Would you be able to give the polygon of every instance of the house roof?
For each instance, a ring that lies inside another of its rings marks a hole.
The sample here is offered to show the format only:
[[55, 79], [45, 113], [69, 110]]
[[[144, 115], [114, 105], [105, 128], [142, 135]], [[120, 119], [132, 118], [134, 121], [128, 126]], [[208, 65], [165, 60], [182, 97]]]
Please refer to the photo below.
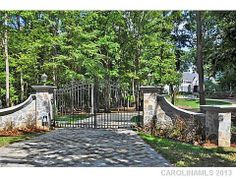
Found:
[[187, 72], [183, 72], [182, 77], [183, 80], [186, 81], [191, 81], [191, 82], [197, 77], [198, 79], [198, 74], [197, 73]]

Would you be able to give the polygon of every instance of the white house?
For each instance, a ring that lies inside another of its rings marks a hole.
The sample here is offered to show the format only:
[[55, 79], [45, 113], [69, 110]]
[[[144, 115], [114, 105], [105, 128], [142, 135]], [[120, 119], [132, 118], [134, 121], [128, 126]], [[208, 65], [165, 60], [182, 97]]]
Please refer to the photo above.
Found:
[[198, 74], [195, 72], [183, 72], [182, 77], [182, 82], [179, 88], [179, 92], [183, 92], [192, 93], [198, 92], [198, 87], [199, 83]]
[[[179, 87], [179, 92], [191, 93], [195, 93], [198, 92], [198, 83], [199, 85], [198, 74], [195, 72], [183, 72], [182, 77], [181, 83]], [[166, 93], [170, 93], [169, 87], [170, 86], [166, 85], [165, 84], [164, 89]]]

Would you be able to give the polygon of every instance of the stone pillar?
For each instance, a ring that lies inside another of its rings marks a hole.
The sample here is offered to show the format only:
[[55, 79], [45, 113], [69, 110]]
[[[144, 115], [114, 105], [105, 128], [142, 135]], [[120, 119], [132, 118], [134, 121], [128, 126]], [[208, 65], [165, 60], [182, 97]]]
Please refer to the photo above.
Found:
[[38, 128], [49, 129], [51, 120], [52, 120], [53, 116], [53, 106], [52, 108], [53, 91], [56, 87], [55, 86], [37, 85], [36, 86], [32, 86], [32, 88], [36, 90], [36, 127]]
[[206, 141], [207, 140], [216, 140], [218, 144], [218, 146], [225, 147], [230, 147], [231, 141], [231, 113], [232, 111], [236, 111], [236, 107], [234, 106], [221, 106], [203, 105], [205, 106], [201, 106], [201, 109], [205, 111], [206, 111], [205, 126]]
[[163, 87], [157, 86], [159, 87], [151, 86], [141, 86], [141, 88], [140, 88], [143, 94], [143, 120], [142, 125], [144, 126], [150, 123], [151, 122], [153, 117], [156, 113], [157, 99], [157, 95], [162, 93], [163, 91]]

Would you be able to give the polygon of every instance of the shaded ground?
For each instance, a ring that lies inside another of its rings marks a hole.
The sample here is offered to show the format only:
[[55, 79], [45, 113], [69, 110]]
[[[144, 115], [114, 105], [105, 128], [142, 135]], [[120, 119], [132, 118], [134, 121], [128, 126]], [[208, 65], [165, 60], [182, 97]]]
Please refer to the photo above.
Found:
[[96, 128], [129, 128], [137, 124], [139, 119], [133, 120], [138, 117], [140, 113], [137, 111], [133, 111], [135, 112], [124, 112], [114, 113], [116, 112], [110, 113], [97, 113], [96, 118], [96, 120], [94, 115], [82, 115], [68, 116], [60, 117], [56, 119], [56, 127], [83, 127], [95, 128], [95, 120], [96, 122]]
[[227, 148], [215, 147], [208, 147], [196, 146], [189, 144], [175, 141], [164, 138], [156, 137], [147, 134], [141, 133], [140, 132], [140, 136], [158, 152], [162, 154], [169, 161], [176, 166], [183, 167], [235, 167], [236, 165], [236, 148], [232, 147]]
[[16, 143], [0, 148], [0, 166], [74, 166], [78, 167], [89, 166], [97, 167], [101, 166], [108, 167], [118, 166], [122, 167], [135, 166], [170, 166], [169, 162], [167, 161], [159, 154], [148, 145], [134, 132], [130, 130], [114, 130], [92, 129], [59, 129], [52, 132], [36, 137], [33, 139]]
[[[135, 124], [136, 123], [131, 121], [134, 116], [138, 116], [138, 112], [127, 113], [127, 112], [125, 113], [107, 113], [97, 114], [96, 116], [96, 120], [97, 128], [128, 128]], [[85, 127], [88, 126], [94, 128], [94, 121], [95, 117], [93, 116], [89, 117], [91, 118], [81, 120], [81, 121], [77, 123], [79, 123]]]

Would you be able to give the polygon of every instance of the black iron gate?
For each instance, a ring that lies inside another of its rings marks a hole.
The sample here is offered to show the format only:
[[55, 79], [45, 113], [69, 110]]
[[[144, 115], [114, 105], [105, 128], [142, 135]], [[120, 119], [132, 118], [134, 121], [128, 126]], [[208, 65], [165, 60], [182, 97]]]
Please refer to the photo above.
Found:
[[52, 122], [53, 126], [58, 127], [72, 127], [95, 128], [131, 128], [136, 126], [140, 126], [142, 122], [141, 109], [142, 109], [141, 104], [140, 92], [135, 93], [134, 90], [125, 89], [116, 84], [105, 84], [101, 85], [90, 83], [85, 83], [73, 82], [63, 88], [62, 88], [55, 91], [54, 96], [55, 113], [54, 118]]

